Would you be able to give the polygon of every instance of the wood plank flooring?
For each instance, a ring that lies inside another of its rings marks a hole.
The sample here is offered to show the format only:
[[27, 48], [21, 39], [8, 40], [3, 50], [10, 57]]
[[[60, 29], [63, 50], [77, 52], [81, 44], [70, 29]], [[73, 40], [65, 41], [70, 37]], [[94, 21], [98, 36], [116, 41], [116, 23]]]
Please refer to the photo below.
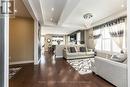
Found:
[[51, 54], [45, 53], [45, 55], [42, 59], [40, 64], [36, 66], [35, 66], [32, 64], [17, 65], [11, 66], [9, 67], [22, 67], [22, 68], [13, 78], [9, 80], [9, 87], [116, 87], [101, 78], [98, 76], [94, 74], [81, 75], [76, 71], [67, 63], [65, 59], [61, 58], [62, 59], [54, 59], [54, 56], [53, 58]]

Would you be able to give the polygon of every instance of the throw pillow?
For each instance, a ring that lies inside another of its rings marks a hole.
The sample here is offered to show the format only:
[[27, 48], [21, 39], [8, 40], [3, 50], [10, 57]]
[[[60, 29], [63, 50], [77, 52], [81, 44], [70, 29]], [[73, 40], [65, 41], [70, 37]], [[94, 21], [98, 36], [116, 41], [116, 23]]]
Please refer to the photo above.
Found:
[[86, 47], [80, 47], [80, 52], [86, 52]]
[[70, 53], [70, 49], [71, 48], [67, 47], [68, 52]]
[[71, 53], [75, 53], [76, 52], [75, 47], [70, 47], [70, 51]]
[[119, 54], [117, 55], [113, 55], [111, 58], [111, 60], [118, 62], [122, 62], [121, 63], [125, 61], [127, 57], [123, 54]]

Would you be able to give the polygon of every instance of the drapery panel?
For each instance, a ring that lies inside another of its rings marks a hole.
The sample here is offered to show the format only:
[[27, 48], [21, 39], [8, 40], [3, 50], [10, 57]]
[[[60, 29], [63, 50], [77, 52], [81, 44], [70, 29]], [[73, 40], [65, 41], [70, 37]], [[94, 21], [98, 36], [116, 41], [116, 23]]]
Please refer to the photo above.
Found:
[[95, 29], [97, 30], [93, 30], [93, 34], [94, 46], [95, 47], [97, 42], [101, 36], [101, 29]]
[[[113, 20], [97, 26], [93, 27], [93, 35], [94, 45], [96, 48], [96, 43], [101, 41], [97, 41], [103, 39], [104, 37], [104, 35], [106, 36], [110, 36], [111, 39], [112, 37], [112, 39], [121, 50], [121, 52], [124, 48], [123, 49], [124, 40], [126, 37], [125, 38], [126, 33], [125, 35], [126, 31], [126, 16], [124, 16]], [[106, 34], [110, 34], [109, 35], [104, 34], [104, 31], [105, 33], [106, 31], [106, 29], [108, 33]]]
[[125, 26], [125, 22], [123, 22], [118, 24], [117, 24], [110, 27], [109, 30], [111, 32], [109, 32], [111, 36], [114, 41], [122, 51], [123, 49], [123, 38], [125, 35], [125, 29], [126, 31]]

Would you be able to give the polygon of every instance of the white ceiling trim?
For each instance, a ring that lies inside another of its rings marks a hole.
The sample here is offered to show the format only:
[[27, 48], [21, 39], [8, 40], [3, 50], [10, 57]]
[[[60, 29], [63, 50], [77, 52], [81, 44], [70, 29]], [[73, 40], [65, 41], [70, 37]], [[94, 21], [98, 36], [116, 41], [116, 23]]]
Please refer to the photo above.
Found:
[[28, 3], [32, 9], [32, 10], [34, 13], [36, 18], [42, 26], [44, 24], [43, 17], [42, 8], [41, 7], [40, 0], [28, 0], [29, 3]]
[[50, 34], [69, 34], [75, 31], [81, 29], [76, 27], [75, 29], [75, 25], [73, 28], [73, 26], [71, 27], [67, 26], [69, 27], [65, 26], [67, 27], [56, 26], [52, 26], [44, 25], [46, 26], [42, 26], [41, 34], [43, 35]]
[[42, 16], [43, 26], [44, 24], [44, 14], [42, 2], [44, 0], [40, 0], [39, 2], [40, 4]]
[[44, 25], [46, 20], [45, 13], [46, 10], [45, 9], [45, 6], [42, 4], [45, 3], [45, 0], [40, 0], [40, 2], [42, 13]]
[[25, 6], [29, 12], [30, 14], [33, 18], [33, 19], [37, 19], [34, 13], [32, 8], [29, 3], [28, 0], [23, 0], [23, 2]]
[[80, 1], [81, 0], [73, 0], [75, 1], [71, 0], [67, 0], [67, 2], [62, 13], [58, 23], [58, 25], [62, 25], [64, 22], [75, 8], [78, 4]]

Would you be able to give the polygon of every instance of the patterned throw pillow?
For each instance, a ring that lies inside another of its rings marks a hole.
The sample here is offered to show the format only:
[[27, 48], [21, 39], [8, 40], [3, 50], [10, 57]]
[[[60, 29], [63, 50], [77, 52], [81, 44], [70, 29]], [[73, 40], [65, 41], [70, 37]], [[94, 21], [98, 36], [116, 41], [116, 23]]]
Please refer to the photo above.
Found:
[[70, 53], [76, 53], [76, 51], [75, 47], [70, 47]]
[[123, 54], [119, 54], [117, 55], [113, 55], [111, 58], [111, 60], [118, 62], [122, 62], [121, 63], [125, 61], [127, 58], [128, 57]]
[[80, 52], [86, 52], [86, 47], [80, 47]]

